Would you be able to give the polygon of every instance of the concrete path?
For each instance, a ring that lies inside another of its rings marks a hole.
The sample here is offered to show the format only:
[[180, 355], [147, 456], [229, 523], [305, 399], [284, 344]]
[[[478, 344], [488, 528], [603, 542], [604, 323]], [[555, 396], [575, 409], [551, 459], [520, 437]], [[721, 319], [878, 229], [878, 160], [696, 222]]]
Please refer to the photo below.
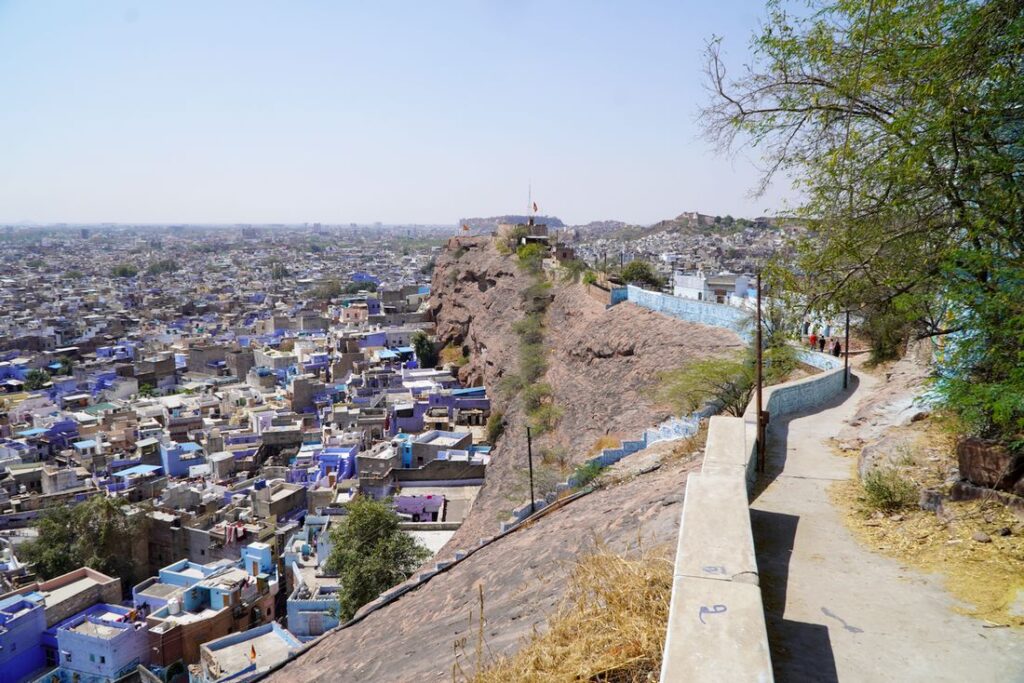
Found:
[[817, 413], [780, 420], [770, 425], [767, 484], [751, 505], [751, 516], [776, 681], [909, 682], [923, 681], [1024, 682], [1024, 636], [1005, 628], [983, 628], [983, 622], [954, 613], [955, 600], [942, 588], [941, 577], [924, 574], [866, 549], [848, 531], [827, 493], [831, 482], [851, 477], [850, 461], [834, 454], [826, 443], [855, 411], [857, 403], [878, 381], [861, 374], [849, 394]]

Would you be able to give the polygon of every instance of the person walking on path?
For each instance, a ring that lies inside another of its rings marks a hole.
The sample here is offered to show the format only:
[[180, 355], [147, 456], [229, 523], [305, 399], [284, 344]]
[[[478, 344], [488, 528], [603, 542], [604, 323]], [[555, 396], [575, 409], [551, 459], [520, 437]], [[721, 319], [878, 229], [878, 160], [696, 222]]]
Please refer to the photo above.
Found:
[[812, 331], [809, 337], [809, 342], [810, 346], [812, 349], [816, 347], [817, 341], [817, 336], [814, 331]]
[[842, 353], [842, 347], [840, 341], [836, 338], [832, 347], [832, 355], [836, 357], [840, 357]]
[[824, 335], [819, 338], [818, 342], [819, 352], [824, 353], [824, 349], [827, 341]]

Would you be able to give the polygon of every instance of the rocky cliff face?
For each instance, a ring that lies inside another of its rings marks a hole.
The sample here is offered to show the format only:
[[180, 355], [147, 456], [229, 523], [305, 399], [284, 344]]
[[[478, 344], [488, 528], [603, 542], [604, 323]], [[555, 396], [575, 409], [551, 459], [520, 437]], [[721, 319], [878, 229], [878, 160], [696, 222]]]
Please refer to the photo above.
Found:
[[[557, 428], [533, 441], [535, 480], [541, 489], [565, 478], [573, 466], [589, 456], [600, 437], [634, 438], [669, 415], [649, 398], [658, 373], [704, 355], [723, 353], [741, 346], [740, 339], [728, 331], [674, 320], [624, 302], [609, 309], [588, 295], [584, 285], [555, 283], [546, 317], [547, 373], [543, 380], [553, 388], [553, 402], [563, 412]], [[486, 384], [498, 410], [504, 411], [506, 427], [493, 452], [485, 483], [466, 522], [441, 555], [462, 547], [472, 547], [480, 537], [493, 534], [512, 509], [528, 500], [526, 415], [518, 396], [504, 396], [496, 390], [502, 378], [517, 371], [519, 342], [513, 326], [527, 314], [523, 293], [534, 280], [520, 269], [514, 256], [501, 255], [489, 238], [452, 238], [436, 266], [432, 287], [432, 305], [440, 343], [460, 346], [471, 361], [460, 370], [460, 379], [469, 384]]]

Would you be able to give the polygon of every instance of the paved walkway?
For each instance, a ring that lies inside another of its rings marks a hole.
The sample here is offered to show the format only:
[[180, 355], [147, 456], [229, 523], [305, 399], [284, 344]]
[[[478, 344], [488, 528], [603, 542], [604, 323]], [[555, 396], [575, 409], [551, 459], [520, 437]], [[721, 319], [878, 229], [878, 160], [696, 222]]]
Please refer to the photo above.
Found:
[[850, 460], [833, 454], [826, 442], [854, 412], [858, 402], [878, 381], [863, 374], [850, 394], [824, 410], [808, 415], [782, 419], [770, 426], [767, 486], [751, 505], [751, 516], [776, 681], [909, 682], [923, 681], [1024, 682], [1024, 635], [1005, 628], [982, 628], [983, 622], [953, 612], [955, 601], [942, 587], [940, 577], [920, 573], [887, 557], [867, 551], [851, 534], [827, 495], [831, 482], [851, 477]]

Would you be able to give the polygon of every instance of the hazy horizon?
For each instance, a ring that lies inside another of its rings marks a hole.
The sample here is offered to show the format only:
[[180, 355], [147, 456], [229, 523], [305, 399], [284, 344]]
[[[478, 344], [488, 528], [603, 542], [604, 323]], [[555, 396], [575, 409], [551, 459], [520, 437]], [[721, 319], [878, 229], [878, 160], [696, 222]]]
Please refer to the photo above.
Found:
[[610, 219], [645, 225], [686, 212], [754, 217], [781, 209], [790, 189], [774, 187], [761, 199], [748, 196], [759, 175], [748, 156], [723, 157], [701, 138], [696, 109], [704, 99], [701, 46], [714, 34], [726, 36], [726, 49], [740, 61], [764, 10], [758, 4], [733, 1], [687, 8], [668, 1], [629, 5], [585, 2], [503, 4], [466, 2], [444, 5], [400, 3], [398, 9], [342, 3], [112, 3], [93, 5], [0, 1], [0, 87], [7, 104], [0, 112], [0, 222], [159, 224], [452, 224], [462, 217], [525, 213], [529, 186], [541, 212], [575, 225]]

